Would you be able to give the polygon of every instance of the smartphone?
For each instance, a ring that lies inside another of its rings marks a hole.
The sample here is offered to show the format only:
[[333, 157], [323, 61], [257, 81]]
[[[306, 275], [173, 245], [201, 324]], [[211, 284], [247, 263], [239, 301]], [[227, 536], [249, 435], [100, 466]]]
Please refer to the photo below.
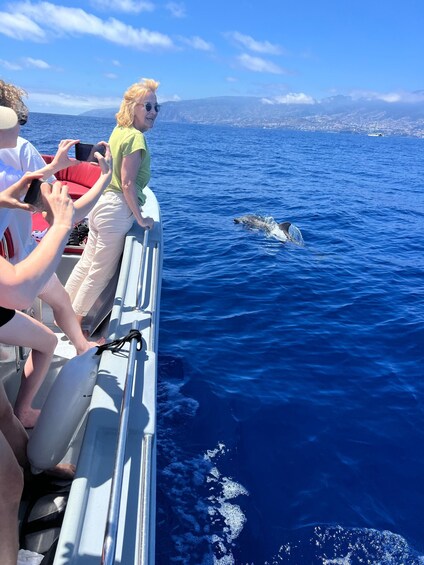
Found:
[[99, 152], [104, 157], [106, 152], [106, 148], [104, 145], [100, 144], [76, 143], [75, 148], [75, 156], [77, 160], [82, 161], [94, 162], [98, 162], [97, 158], [94, 155], [95, 152]]
[[34, 178], [31, 182], [27, 192], [24, 198], [24, 202], [30, 204], [36, 208], [40, 210], [44, 210], [44, 203], [41, 192], [40, 188], [43, 181]]

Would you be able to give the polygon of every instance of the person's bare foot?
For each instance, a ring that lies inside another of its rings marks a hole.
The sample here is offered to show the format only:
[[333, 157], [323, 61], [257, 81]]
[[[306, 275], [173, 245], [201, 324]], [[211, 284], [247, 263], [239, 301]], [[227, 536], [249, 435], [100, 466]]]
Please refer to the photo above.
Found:
[[20, 409], [19, 407], [15, 407], [14, 414], [18, 418], [25, 429], [33, 429], [39, 417], [40, 413], [40, 409], [34, 409], [30, 408], [26, 409]]
[[81, 355], [90, 349], [104, 344], [106, 340], [103, 336], [102, 338], [101, 338], [97, 341], [86, 341], [86, 345], [82, 348], [76, 349], [77, 355]]
[[64, 464], [59, 464], [52, 468], [44, 471], [44, 474], [60, 479], [73, 480], [75, 476], [76, 470], [76, 466], [72, 464], [66, 463], [62, 463]]

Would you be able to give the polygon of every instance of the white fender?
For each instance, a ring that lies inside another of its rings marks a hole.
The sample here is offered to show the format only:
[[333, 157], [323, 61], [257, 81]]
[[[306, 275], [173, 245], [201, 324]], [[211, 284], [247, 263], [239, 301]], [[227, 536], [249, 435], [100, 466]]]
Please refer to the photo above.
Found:
[[58, 464], [64, 457], [75, 432], [89, 406], [96, 379], [100, 355], [95, 355], [97, 348], [92, 348], [83, 354], [70, 359], [61, 369], [52, 387], [42, 408], [40, 415], [28, 442], [27, 452], [28, 458], [35, 472], [48, 469]]

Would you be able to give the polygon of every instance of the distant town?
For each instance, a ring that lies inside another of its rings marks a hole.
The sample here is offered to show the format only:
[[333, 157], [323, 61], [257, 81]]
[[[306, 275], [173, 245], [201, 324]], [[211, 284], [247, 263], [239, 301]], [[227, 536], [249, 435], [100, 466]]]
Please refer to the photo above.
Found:
[[[380, 136], [394, 135], [424, 138], [424, 93], [416, 97], [419, 102], [387, 102], [379, 100], [354, 99], [347, 96], [338, 96], [327, 98], [312, 104], [280, 104], [267, 99], [252, 97], [222, 97], [166, 102], [162, 104], [160, 120], [164, 122], [218, 125], [228, 125], [238, 127], [282, 128], [306, 131], [339, 132], [349, 132]], [[114, 116], [117, 108], [102, 110], [93, 110], [83, 114], [90, 116]]]

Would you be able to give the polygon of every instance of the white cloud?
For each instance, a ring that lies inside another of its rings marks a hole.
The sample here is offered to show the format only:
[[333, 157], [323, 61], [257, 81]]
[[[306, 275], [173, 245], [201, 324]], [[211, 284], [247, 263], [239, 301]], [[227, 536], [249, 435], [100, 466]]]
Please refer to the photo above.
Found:
[[0, 60], [0, 66], [1, 66], [7, 70], [14, 71], [19, 71], [23, 69], [24, 68], [20, 65], [16, 63], [14, 63], [1, 59]]
[[351, 93], [351, 97], [356, 100], [360, 99], [371, 100], [378, 100], [383, 101], [389, 103], [411, 103], [424, 102], [424, 91], [413, 92], [409, 92], [403, 91], [395, 92], [381, 93], [373, 91], [355, 91]]
[[179, 95], [175, 94], [173, 95], [168, 96], [166, 95], [164, 96], [158, 95], [158, 100], [161, 104], [162, 103], [169, 101], [172, 101], [177, 102], [181, 100], [181, 98]]
[[170, 12], [173, 17], [178, 18], [184, 18], [186, 15], [185, 5], [182, 3], [172, 2], [170, 2], [166, 4], [166, 9]]
[[32, 111], [41, 111], [46, 110], [51, 111], [52, 107], [58, 112], [77, 114], [91, 109], [106, 108], [119, 108], [122, 98], [106, 98], [86, 96], [75, 96], [62, 93], [45, 93], [29, 92], [28, 105]]
[[234, 77], [230, 76], [228, 76], [227, 78], [226, 76], [226, 81], [230, 83], [234, 83], [238, 82], [238, 79]]
[[34, 59], [30, 57], [27, 57], [20, 59], [20, 62], [13, 62], [0, 59], [0, 65], [9, 70], [17, 71], [22, 70], [25, 68], [36, 68], [42, 70], [52, 69], [52, 67], [46, 62], [40, 59]]
[[112, 62], [111, 62], [113, 66], [117, 67], [121, 67], [121, 65], [120, 61], [116, 60], [112, 60]]
[[137, 0], [91, 0], [90, 4], [95, 7], [101, 9], [105, 11], [118, 11], [127, 13], [131, 13], [150, 12], [154, 11], [155, 7], [153, 3], [149, 1]]
[[46, 36], [45, 31], [28, 17], [22, 14], [17, 13], [13, 13], [0, 12], [0, 33], [17, 40], [25, 40], [30, 39], [41, 42], [46, 40]]
[[105, 73], [104, 76], [109, 79], [114, 80], [118, 78], [118, 75], [117, 75], [113, 73]]
[[242, 34], [238, 32], [231, 32], [226, 35], [248, 50], [258, 53], [277, 55], [281, 54], [283, 51], [281, 47], [268, 41], [258, 41], [250, 36]]
[[40, 59], [34, 59], [30, 57], [28, 57], [24, 59], [23, 60], [27, 67], [34, 67], [40, 69], [47, 70], [45, 69], [50, 69], [51, 67], [48, 63]]
[[204, 40], [198, 36], [195, 36], [190, 38], [186, 38], [179, 36], [179, 40], [193, 48], [197, 50], [208, 51], [212, 51], [214, 50], [214, 46], [210, 43]]
[[[49, 2], [34, 3], [24, 2], [14, 5], [14, 12], [18, 13], [17, 22], [23, 16], [35, 26], [39, 23], [43, 25], [44, 29], [49, 28], [51, 36], [60, 35], [93, 35], [116, 44], [133, 47], [140, 50], [150, 50], [154, 48], [170, 49], [174, 47], [172, 40], [169, 36], [142, 28], [134, 28], [114, 18], [103, 20], [78, 8], [71, 8], [55, 5]], [[26, 35], [22, 33], [20, 37], [15, 36], [16, 39], [34, 39], [29, 31]], [[16, 17], [9, 14], [9, 18]], [[2, 24], [0, 31], [4, 31]]]
[[249, 70], [257, 72], [269, 73], [276, 74], [284, 74], [287, 72], [277, 65], [271, 62], [258, 57], [254, 57], [250, 55], [246, 54], [241, 54], [237, 59], [241, 65]]
[[280, 96], [275, 97], [274, 99], [277, 104], [315, 104], [316, 100], [312, 97], [306, 94], [302, 93], [288, 93], [288, 94]]

